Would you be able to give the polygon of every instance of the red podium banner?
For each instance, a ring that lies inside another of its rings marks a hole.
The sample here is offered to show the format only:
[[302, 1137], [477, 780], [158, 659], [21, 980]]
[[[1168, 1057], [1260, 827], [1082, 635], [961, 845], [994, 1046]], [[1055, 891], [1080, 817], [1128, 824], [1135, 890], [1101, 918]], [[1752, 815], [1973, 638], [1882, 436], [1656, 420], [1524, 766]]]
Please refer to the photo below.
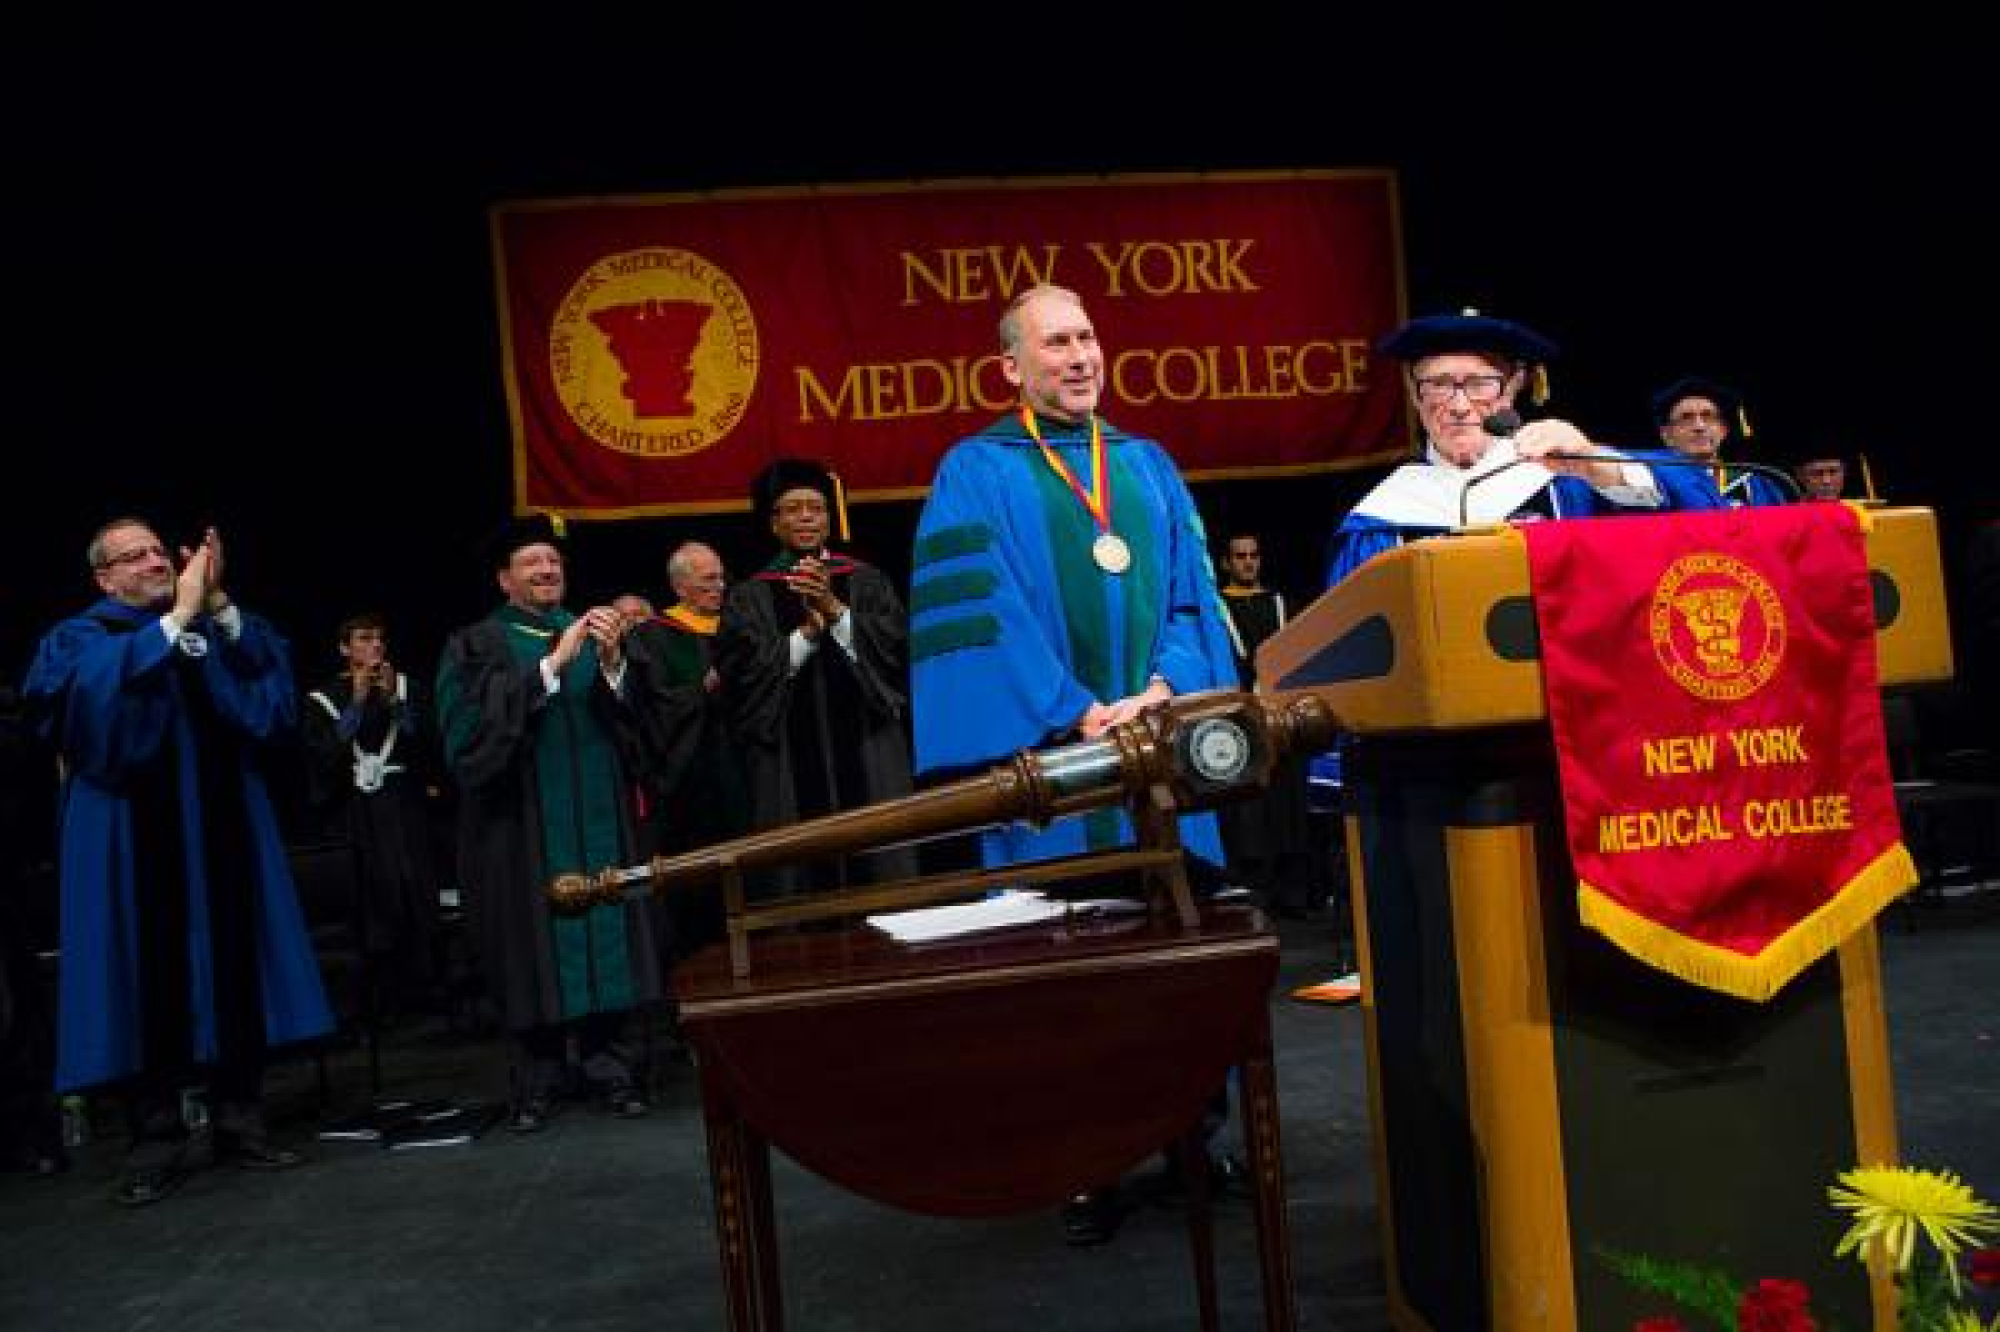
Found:
[[1011, 298], [1037, 281], [1067, 286], [1084, 297], [1107, 353], [1106, 419], [1128, 432], [1160, 439], [1191, 479], [1297, 474], [1362, 466], [1404, 452], [1398, 382], [1375, 366], [1371, 343], [1400, 320], [1403, 304], [1394, 176], [1383, 171], [958, 182], [507, 203], [490, 212], [518, 508], [594, 518], [743, 509], [750, 479], [777, 455], [809, 456], [832, 466], [854, 500], [920, 496], [947, 446], [1009, 409], [1017, 393], [1003, 378], [995, 325]]
[[1901, 839], [1881, 720], [1870, 586], [1859, 511], [1836, 503], [1532, 525], [1524, 529], [1581, 918], [1639, 959], [1701, 986], [1761, 1002], [1917, 881]]

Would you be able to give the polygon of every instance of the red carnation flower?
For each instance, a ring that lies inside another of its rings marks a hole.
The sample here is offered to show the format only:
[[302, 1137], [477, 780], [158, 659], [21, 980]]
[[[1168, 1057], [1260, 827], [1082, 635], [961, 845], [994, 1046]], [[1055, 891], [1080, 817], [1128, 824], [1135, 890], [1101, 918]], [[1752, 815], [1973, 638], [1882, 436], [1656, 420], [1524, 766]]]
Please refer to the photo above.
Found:
[[1987, 1248], [1973, 1251], [1969, 1257], [1968, 1277], [1974, 1284], [1989, 1288], [2000, 1287], [2000, 1249]]
[[1817, 1325], [1808, 1311], [1809, 1292], [1804, 1284], [1796, 1281], [1766, 1278], [1759, 1281], [1745, 1292], [1738, 1309], [1738, 1332], [1818, 1332]]
[[1684, 1326], [1676, 1317], [1668, 1315], [1645, 1318], [1634, 1325], [1632, 1332], [1685, 1332]]

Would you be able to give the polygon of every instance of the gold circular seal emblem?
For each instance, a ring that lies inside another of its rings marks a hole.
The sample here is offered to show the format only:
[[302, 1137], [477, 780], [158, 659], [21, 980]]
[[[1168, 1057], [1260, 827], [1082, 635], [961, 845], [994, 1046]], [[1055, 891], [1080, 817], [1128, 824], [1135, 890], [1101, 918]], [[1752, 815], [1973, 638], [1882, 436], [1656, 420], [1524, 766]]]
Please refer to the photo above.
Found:
[[568, 414], [590, 438], [611, 449], [636, 456], [676, 456], [697, 453], [718, 443], [740, 422], [750, 400], [760, 362], [760, 342], [754, 315], [740, 288], [726, 272], [693, 251], [658, 247], [625, 251], [600, 258], [572, 285], [557, 309], [550, 329], [549, 355], [551, 379]]
[[1691, 694], [1713, 702], [1737, 701], [1757, 691], [1772, 679], [1782, 661], [1786, 642], [1786, 623], [1782, 603], [1768, 581], [1745, 563], [1726, 555], [1706, 552], [1683, 556], [1670, 566], [1656, 585], [1649, 608], [1649, 632], [1655, 656], [1670, 677]]

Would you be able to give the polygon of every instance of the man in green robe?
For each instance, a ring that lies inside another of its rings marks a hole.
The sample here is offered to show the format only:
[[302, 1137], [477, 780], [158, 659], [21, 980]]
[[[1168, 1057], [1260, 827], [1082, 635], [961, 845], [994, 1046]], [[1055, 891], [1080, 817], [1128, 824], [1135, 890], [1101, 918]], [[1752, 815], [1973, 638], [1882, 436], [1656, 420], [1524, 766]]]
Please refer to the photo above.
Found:
[[561, 873], [590, 874], [634, 859], [634, 766], [626, 757], [634, 723], [624, 692], [626, 619], [608, 605], [576, 615], [565, 608], [565, 558], [552, 524], [540, 515], [511, 524], [492, 550], [492, 567], [504, 601], [490, 616], [456, 631], [446, 643], [435, 691], [447, 763], [458, 785], [460, 871], [480, 964], [506, 1025], [519, 1041], [510, 1130], [529, 1133], [544, 1128], [565, 1078], [571, 1042], [584, 1079], [612, 1112], [625, 1118], [647, 1112], [629, 1036], [635, 1010], [662, 997], [651, 900], [601, 904], [569, 916], [552, 911], [546, 888]]

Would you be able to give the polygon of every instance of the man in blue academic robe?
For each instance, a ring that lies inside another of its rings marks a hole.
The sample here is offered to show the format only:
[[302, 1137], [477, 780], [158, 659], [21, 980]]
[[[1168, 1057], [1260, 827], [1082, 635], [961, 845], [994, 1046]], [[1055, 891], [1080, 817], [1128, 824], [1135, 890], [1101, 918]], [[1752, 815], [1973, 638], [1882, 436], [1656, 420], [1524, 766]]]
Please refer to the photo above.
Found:
[[191, 1165], [180, 1093], [205, 1077], [211, 1101], [215, 1156], [254, 1168], [283, 1168], [303, 1159], [268, 1140], [260, 1102], [265, 1049], [325, 1034], [333, 1025], [261, 770], [267, 746], [295, 725], [297, 695], [286, 644], [267, 623], [236, 608], [223, 590], [221, 538], [212, 530], [177, 566], [148, 523], [122, 518], [99, 529], [87, 553], [103, 599], [53, 628], [41, 643], [22, 692], [64, 765], [59, 852], [62, 956], [56, 1089], [63, 1092], [116, 1084], [124, 1095], [132, 1142], [116, 1197], [128, 1206], [156, 1202], [176, 1189]]
[[[1236, 685], [1232, 649], [1197, 509], [1173, 462], [1158, 443], [1121, 433], [1096, 414], [1104, 383], [1104, 353], [1076, 295], [1047, 285], [1024, 293], [1002, 318], [1003, 372], [1021, 391], [1021, 407], [946, 452], [916, 532], [912, 582], [911, 647], [916, 764], [920, 775], [934, 776], [984, 767], [1023, 749], [1097, 735], [1176, 694]], [[1043, 830], [1017, 825], [984, 834], [981, 854], [989, 867], [1127, 845], [1133, 834], [1123, 810], [1110, 809], [1058, 821]], [[1183, 844], [1217, 866], [1223, 853], [1212, 814], [1182, 818]]]
[[[913, 562], [910, 643], [916, 762], [919, 774], [938, 776], [991, 764], [1021, 749], [1098, 736], [1176, 694], [1236, 685], [1233, 652], [1199, 514], [1172, 461], [1158, 443], [1119, 432], [1096, 414], [1105, 383], [1105, 358], [1092, 324], [1075, 292], [1042, 284], [1017, 296], [999, 322], [1003, 373], [1021, 392], [1019, 409], [952, 447], [942, 460], [917, 529]], [[1107, 809], [1056, 821], [1042, 830], [1018, 824], [982, 834], [983, 863], [995, 866], [1108, 849], [1133, 841], [1125, 812]], [[1109, 1184], [1075, 1195], [1063, 1210], [1068, 1242], [1092, 1245], [1111, 1238], [1123, 1213], [1119, 1192]], [[1205, 866], [1224, 863], [1216, 816], [1205, 813], [1180, 818], [1182, 844]], [[1227, 1106], [1219, 1094], [1212, 1128]]]

